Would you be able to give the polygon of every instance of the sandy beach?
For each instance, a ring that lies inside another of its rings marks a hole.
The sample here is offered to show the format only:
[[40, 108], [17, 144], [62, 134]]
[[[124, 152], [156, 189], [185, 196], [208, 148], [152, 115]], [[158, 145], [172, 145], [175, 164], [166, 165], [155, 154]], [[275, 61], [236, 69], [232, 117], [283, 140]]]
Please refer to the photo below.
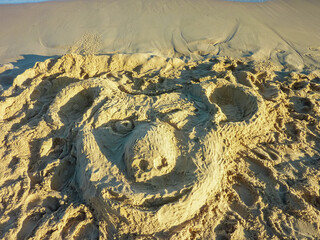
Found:
[[316, 0], [275, 0], [263, 2], [242, 2], [210, 0], [134, 0], [73, 0], [36, 3], [0, 5], [0, 239], [256, 239], [320, 239], [320, 2]]

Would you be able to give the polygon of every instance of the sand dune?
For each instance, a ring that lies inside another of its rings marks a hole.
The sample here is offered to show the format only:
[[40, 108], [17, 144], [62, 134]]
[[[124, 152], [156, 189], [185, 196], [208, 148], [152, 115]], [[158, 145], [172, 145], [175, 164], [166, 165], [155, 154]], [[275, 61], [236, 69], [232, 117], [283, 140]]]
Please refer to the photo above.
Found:
[[63, 55], [73, 43], [78, 40], [86, 33], [97, 34], [101, 36], [101, 46], [100, 53], [134, 53], [141, 52], [155, 54], [160, 54], [165, 57], [185, 55], [195, 57], [202, 54], [226, 55], [236, 57], [251, 56], [255, 59], [270, 59], [276, 62], [286, 63], [301, 69], [305, 63], [318, 65], [320, 58], [319, 48], [320, 28], [319, 3], [315, 0], [304, 1], [298, 0], [277, 0], [260, 3], [243, 3], [212, 0], [214, 1], [201, 0], [196, 3], [190, 0], [158, 1], [127, 0], [113, 1], [94, 0], [90, 1], [49, 2], [23, 5], [4, 5], [0, 7], [0, 63], [5, 63], [23, 54], [52, 55]]
[[283, 0], [260, 3], [244, 3], [201, 0], [147, 1], [137, 0], [104, 1], [94, 0], [0, 6], [0, 135], [0, 239], [316, 239], [320, 238], [320, 72], [319, 68], [320, 54], [320, 7], [317, 1]]
[[320, 56], [320, 25], [319, 4], [317, 0], [302, 1], [298, 0], [278, 0], [256, 3], [200, 0], [196, 3], [191, 0], [157, 1], [129, 0], [109, 1], [95, 0], [91, 1], [79, 0], [72, 1], [59, 1], [18, 5], [0, 5], [0, 83], [4, 89], [8, 88], [16, 76], [32, 66], [38, 61], [43, 61], [41, 58], [66, 54], [78, 41], [84, 42], [85, 36], [92, 36], [96, 41], [95, 53], [105, 54], [124, 53], [147, 53], [167, 57], [179, 57], [199, 60], [204, 55], [241, 57], [250, 57], [256, 61], [270, 60], [274, 63], [283, 65], [288, 68], [301, 70], [306, 67], [314, 69], [319, 68]]

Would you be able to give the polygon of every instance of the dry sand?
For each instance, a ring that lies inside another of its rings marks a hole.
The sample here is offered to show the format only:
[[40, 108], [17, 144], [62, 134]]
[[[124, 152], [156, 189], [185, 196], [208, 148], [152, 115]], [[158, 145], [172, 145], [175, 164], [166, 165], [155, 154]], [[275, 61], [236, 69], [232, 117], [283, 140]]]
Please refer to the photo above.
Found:
[[[320, 238], [320, 48], [319, 2], [314, 1], [273, 1], [265, 3], [235, 3], [215, 1], [155, 1], [91, 1], [73, 1], [0, 7], [1, 31], [0, 44], [2, 65], [0, 69], [0, 78], [7, 83], [0, 95], [0, 239], [315, 239]], [[44, 55], [62, 54], [68, 50], [71, 54], [45, 60]], [[114, 53], [106, 55], [92, 55], [91, 52]], [[20, 55], [25, 59], [9, 62]], [[41, 61], [30, 67], [35, 60]]]
[[85, 33], [98, 34], [101, 38], [100, 53], [135, 53], [140, 52], [168, 56], [183, 56], [187, 55], [195, 57], [200, 54], [228, 55], [234, 57], [252, 56], [256, 59], [265, 58], [299, 67], [306, 63], [311, 64], [319, 63], [320, 57], [319, 43], [320, 39], [320, 29], [319, 0], [276, 0], [259, 3], [244, 3], [213, 0], [175, 0], [171, 1], [163, 0], [125, 0], [111, 1], [96, 0], [88, 1], [76, 0], [72, 1], [58, 1], [33, 4], [13, 5], [0, 5], [0, 63], [9, 62], [21, 55], [33, 54], [38, 55], [60, 55], [65, 53], [73, 43], [81, 38]]

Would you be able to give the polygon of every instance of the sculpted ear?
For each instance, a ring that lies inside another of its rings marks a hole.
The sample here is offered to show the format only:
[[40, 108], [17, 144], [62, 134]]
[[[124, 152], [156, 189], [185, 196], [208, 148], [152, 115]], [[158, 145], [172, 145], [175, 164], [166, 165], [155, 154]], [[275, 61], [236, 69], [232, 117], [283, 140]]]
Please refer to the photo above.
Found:
[[241, 122], [246, 120], [250, 120], [258, 110], [258, 101], [257, 97], [250, 92], [247, 88], [240, 86], [232, 84], [224, 84], [222, 85], [217, 85], [213, 90], [209, 97], [210, 102], [215, 103], [221, 110], [225, 114], [227, 122]]
[[104, 99], [105, 100], [113, 95], [114, 91], [118, 89], [105, 79], [94, 79], [92, 80], [87, 80], [71, 84], [61, 90], [54, 100], [50, 106], [48, 110], [47, 116], [47, 121], [56, 127], [59, 128], [63, 126], [75, 123], [79, 123], [85, 120], [90, 116], [91, 108], [96, 105]]

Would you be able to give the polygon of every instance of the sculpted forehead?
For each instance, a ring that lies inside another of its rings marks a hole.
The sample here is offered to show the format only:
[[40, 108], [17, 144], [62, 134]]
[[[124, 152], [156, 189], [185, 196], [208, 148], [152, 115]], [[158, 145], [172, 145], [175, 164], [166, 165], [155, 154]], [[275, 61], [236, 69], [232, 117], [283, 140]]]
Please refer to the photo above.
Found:
[[195, 119], [200, 117], [200, 112], [206, 110], [206, 105], [194, 99], [191, 95], [180, 93], [167, 93], [159, 96], [135, 95], [122, 95], [109, 99], [99, 110], [94, 117], [94, 125], [96, 128], [106, 124], [109, 122], [113, 122], [118, 120], [133, 119], [136, 121], [154, 121], [158, 120], [170, 123], [178, 128], [194, 125], [200, 121]]

